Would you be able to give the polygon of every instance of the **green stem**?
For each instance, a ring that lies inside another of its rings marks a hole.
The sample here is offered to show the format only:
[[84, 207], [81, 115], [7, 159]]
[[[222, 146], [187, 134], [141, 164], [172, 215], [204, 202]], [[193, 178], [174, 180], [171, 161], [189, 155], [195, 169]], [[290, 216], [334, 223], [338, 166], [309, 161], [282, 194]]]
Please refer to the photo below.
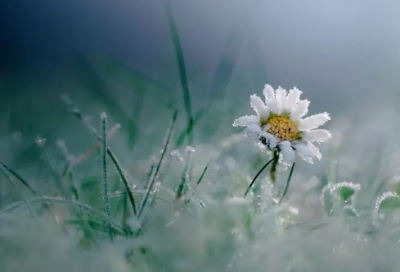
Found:
[[248, 196], [247, 195], [253, 186], [255, 182], [258, 177], [270, 163], [274, 161], [275, 157], [273, 158], [266, 163], [258, 172], [253, 179], [249, 185], [246, 191], [245, 192], [244, 196]]
[[272, 183], [275, 184], [276, 180], [276, 175], [277, 169], [279, 162], [279, 151], [275, 151], [273, 155], [273, 161], [270, 172], [270, 178]]
[[290, 183], [294, 170], [295, 166], [295, 161], [292, 166], [287, 180], [286, 185], [282, 194], [278, 202], [278, 204], [279, 206], [282, 202], [284, 197], [287, 193]]

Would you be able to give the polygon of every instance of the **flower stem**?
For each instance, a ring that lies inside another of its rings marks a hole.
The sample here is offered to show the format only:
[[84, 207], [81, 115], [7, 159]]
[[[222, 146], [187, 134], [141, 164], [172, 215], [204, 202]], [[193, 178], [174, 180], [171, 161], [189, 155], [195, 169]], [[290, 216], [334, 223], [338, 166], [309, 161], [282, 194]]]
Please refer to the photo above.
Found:
[[253, 179], [249, 185], [246, 191], [245, 192], [244, 196], [248, 196], [246, 195], [248, 194], [250, 190], [253, 186], [255, 182], [258, 177], [270, 163], [274, 161], [275, 157], [273, 158], [266, 163], [258, 172]]
[[272, 183], [275, 184], [276, 180], [276, 174], [279, 161], [279, 151], [275, 151], [273, 155], [273, 163], [271, 167], [270, 174], [270, 178]]
[[295, 166], [295, 162], [294, 162], [291, 168], [286, 184], [283, 192], [282, 193], [282, 194], [278, 202], [278, 205], [280, 205], [283, 200], [284, 197], [287, 193], [290, 183], [293, 173]]

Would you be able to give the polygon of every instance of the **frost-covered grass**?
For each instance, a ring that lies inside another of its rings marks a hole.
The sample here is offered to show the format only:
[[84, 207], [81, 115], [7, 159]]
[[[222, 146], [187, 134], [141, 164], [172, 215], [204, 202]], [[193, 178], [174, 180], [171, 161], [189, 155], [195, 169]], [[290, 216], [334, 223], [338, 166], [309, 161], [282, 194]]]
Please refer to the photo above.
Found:
[[[274, 156], [263, 147], [233, 130], [231, 125], [244, 103], [224, 94], [230, 85], [247, 88], [241, 77], [232, 78], [239, 42], [234, 30], [228, 35], [211, 89], [211, 98], [201, 106], [192, 106], [191, 79], [186, 70], [178, 31], [172, 10], [166, 7], [182, 93], [176, 98], [176, 92], [114, 61], [105, 60], [107, 73], [122, 84], [125, 80], [136, 93], [130, 116], [118, 104], [97, 70], [79, 56], [74, 72], [85, 77], [85, 86], [104, 102], [99, 123], [88, 118], [85, 107], [78, 108], [68, 96], [62, 96], [74, 122], [73, 130], [61, 121], [60, 126], [84, 143], [95, 141], [83, 149], [64, 139], [53, 142], [39, 137], [13, 160], [13, 154], [0, 153], [0, 272], [51, 271], [138, 271], [219, 271], [398, 271], [400, 267], [398, 243], [400, 239], [400, 181], [397, 113], [377, 108], [360, 110], [362, 118], [344, 113], [344, 119], [339, 122], [335, 117], [343, 117], [338, 108], [329, 127], [333, 137], [321, 150], [323, 159], [311, 165], [298, 161], [292, 176], [289, 169], [278, 171], [273, 185], [267, 170], [258, 171]], [[144, 154], [153, 153], [149, 158], [131, 159], [133, 148]], [[16, 139], [11, 137], [4, 144], [11, 150]], [[146, 109], [148, 100], [163, 102]], [[145, 130], [151, 130], [139, 140], [140, 129]], [[20, 162], [25, 160], [35, 161], [24, 167]], [[287, 180], [292, 182], [284, 193]], [[157, 121], [151, 111], [158, 112]], [[255, 184], [248, 190], [251, 181]], [[160, 94], [161, 89], [168, 95]]]
[[[377, 123], [358, 124], [356, 129], [340, 130], [333, 127], [333, 141], [323, 149], [324, 158], [321, 163], [315, 165], [303, 164], [294, 173], [289, 191], [282, 203], [277, 204], [289, 171], [278, 172], [277, 184], [272, 187], [267, 171], [261, 173], [250, 193], [244, 198], [244, 193], [252, 178], [271, 155], [249, 139], [238, 134], [228, 135], [220, 144], [197, 144], [176, 148], [177, 132], [174, 126], [179, 114], [171, 111], [171, 125], [165, 125], [166, 133], [163, 144], [159, 144], [160, 151], [147, 161], [137, 173], [126, 170], [110, 146], [119, 126], [107, 122], [107, 115], [101, 115], [101, 125], [92, 126], [69, 99], [64, 97], [70, 110], [99, 142], [81, 156], [70, 154], [65, 143], [56, 142], [51, 161], [57, 195], [45, 195], [31, 184], [30, 179], [23, 176], [3, 162], [1, 184], [3, 200], [0, 216], [0, 271], [259, 271], [396, 271], [400, 264], [397, 255], [400, 212], [399, 181], [396, 174], [398, 161], [395, 141], [388, 136], [384, 145], [374, 140], [397, 130]], [[86, 178], [84, 169], [78, 169], [80, 163], [98, 157], [98, 175]], [[7, 199], [6, 194], [14, 194], [13, 198]]]

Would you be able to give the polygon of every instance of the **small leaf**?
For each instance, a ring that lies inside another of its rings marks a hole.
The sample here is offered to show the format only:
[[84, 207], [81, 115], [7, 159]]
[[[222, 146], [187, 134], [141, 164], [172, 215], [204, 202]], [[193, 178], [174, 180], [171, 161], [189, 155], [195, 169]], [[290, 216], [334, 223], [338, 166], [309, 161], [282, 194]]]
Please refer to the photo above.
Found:
[[344, 181], [334, 185], [331, 187], [330, 192], [333, 194], [335, 194], [340, 197], [340, 199], [344, 202], [346, 202], [352, 198], [361, 188], [360, 184], [356, 183], [348, 182]]
[[393, 209], [400, 208], [400, 197], [398, 194], [389, 191], [384, 193], [379, 197], [378, 197], [376, 202], [375, 209], [376, 212], [379, 212], [383, 210], [389, 210]]

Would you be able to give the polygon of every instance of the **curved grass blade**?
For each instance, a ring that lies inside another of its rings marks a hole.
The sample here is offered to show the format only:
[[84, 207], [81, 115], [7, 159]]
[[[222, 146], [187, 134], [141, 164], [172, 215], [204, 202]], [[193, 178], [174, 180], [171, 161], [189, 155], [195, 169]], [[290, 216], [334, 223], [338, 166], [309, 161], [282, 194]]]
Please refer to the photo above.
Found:
[[[22, 183], [24, 184], [25, 183], [29, 186], [30, 190], [31, 193], [37, 196], [38, 195], [35, 190], [33, 190], [25, 180], [16, 172], [3, 163], [1, 161], [0, 163], [0, 170], [6, 178], [10, 183], [11, 185], [15, 187], [16, 185], [13, 179], [10, 174], [10, 173]], [[32, 216], [37, 217], [37, 213], [36, 212], [32, 207], [30, 200], [26, 198], [24, 193], [22, 193], [22, 201], [28, 208]], [[50, 208], [47, 203], [43, 203], [43, 208], [50, 213], [53, 217], [55, 220], [55, 216], [54, 214]], [[67, 232], [65, 228], [62, 229], [66, 232]]]
[[248, 192], [249, 193], [255, 182], [259, 176], [265, 169], [270, 163], [274, 161], [274, 158], [273, 158], [267, 162], [258, 172], [253, 179], [246, 190], [244, 196], [247, 196]]
[[165, 143], [159, 160], [153, 175], [151, 179], [149, 179], [149, 183], [146, 188], [146, 192], [145, 196], [144, 196], [138, 213], [138, 217], [140, 218], [142, 214], [148, 200], [150, 194], [153, 188], [162, 164], [163, 163], [163, 159], [168, 148], [177, 117], [177, 110], [175, 110], [173, 114], [172, 121], [172, 123], [167, 134], [166, 142]]

